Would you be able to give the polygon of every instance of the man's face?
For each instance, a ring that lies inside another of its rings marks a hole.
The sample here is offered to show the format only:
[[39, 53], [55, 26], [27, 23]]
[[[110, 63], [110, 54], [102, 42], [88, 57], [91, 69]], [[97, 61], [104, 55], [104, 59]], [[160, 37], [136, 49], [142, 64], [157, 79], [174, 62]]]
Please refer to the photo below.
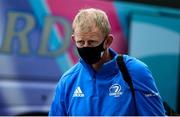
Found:
[[82, 31], [75, 30], [75, 32], [73, 36], [75, 43], [78, 48], [89, 47], [95, 47], [102, 43], [102, 42], [104, 39], [104, 37], [102, 33], [100, 33], [102, 32], [97, 29], [99, 28], [95, 28], [91, 31], [86, 33], [80, 32]]

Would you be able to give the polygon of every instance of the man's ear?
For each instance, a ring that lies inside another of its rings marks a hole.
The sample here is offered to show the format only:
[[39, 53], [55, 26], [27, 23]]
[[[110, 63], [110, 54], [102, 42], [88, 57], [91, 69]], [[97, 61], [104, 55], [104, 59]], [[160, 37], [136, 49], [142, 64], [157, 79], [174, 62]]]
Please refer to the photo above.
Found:
[[71, 38], [74, 43], [75, 41], [75, 37], [72, 33]]
[[105, 48], [109, 48], [113, 41], [114, 37], [112, 34], [109, 34], [106, 39], [105, 42], [104, 46], [105, 44]]

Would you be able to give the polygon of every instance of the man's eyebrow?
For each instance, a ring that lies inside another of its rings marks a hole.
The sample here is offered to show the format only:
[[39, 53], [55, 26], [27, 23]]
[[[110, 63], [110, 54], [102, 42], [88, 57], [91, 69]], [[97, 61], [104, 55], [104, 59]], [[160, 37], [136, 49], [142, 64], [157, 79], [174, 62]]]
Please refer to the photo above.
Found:
[[89, 40], [89, 42], [99, 42], [96, 40]]

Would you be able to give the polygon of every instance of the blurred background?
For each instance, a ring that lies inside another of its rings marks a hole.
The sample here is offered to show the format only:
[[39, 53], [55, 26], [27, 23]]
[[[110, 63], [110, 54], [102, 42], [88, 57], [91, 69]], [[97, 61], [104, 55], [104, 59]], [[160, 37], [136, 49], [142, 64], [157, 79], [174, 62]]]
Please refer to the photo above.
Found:
[[106, 0], [0, 0], [0, 115], [47, 115], [54, 94], [54, 90], [59, 79], [64, 72], [77, 62], [78, 56], [75, 46], [71, 39], [71, 24], [75, 15], [79, 10], [79, 9], [92, 7], [102, 9], [108, 14], [110, 22], [112, 26], [112, 32], [115, 37], [114, 41], [111, 47], [119, 53], [126, 54], [138, 58], [146, 63], [152, 72], [159, 90], [162, 97], [175, 111], [180, 113], [180, 32], [180, 0]]

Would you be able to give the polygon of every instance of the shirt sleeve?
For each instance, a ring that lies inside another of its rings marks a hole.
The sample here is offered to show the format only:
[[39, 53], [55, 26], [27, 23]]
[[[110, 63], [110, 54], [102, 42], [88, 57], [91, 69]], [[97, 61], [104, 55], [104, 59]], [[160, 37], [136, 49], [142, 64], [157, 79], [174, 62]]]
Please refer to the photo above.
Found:
[[165, 112], [162, 102], [161, 98], [157, 95], [152, 93], [148, 93], [146, 94], [142, 92], [138, 92], [137, 90], [136, 95], [136, 104], [137, 112], [139, 116], [165, 116]]
[[63, 83], [61, 79], [57, 86], [55, 92], [55, 93], [51, 106], [50, 110], [48, 115], [51, 116], [66, 116], [67, 115], [66, 112], [64, 100], [63, 84]]
[[128, 64], [129, 67], [127, 67], [130, 72], [130, 74], [132, 78], [135, 91], [136, 107], [136, 108], [138, 115], [143, 116], [164, 116], [165, 114], [165, 110], [162, 101], [162, 99], [156, 86], [155, 81], [150, 70], [149, 70], [147, 65], [137, 59], [132, 59], [134, 60], [130, 60]]

